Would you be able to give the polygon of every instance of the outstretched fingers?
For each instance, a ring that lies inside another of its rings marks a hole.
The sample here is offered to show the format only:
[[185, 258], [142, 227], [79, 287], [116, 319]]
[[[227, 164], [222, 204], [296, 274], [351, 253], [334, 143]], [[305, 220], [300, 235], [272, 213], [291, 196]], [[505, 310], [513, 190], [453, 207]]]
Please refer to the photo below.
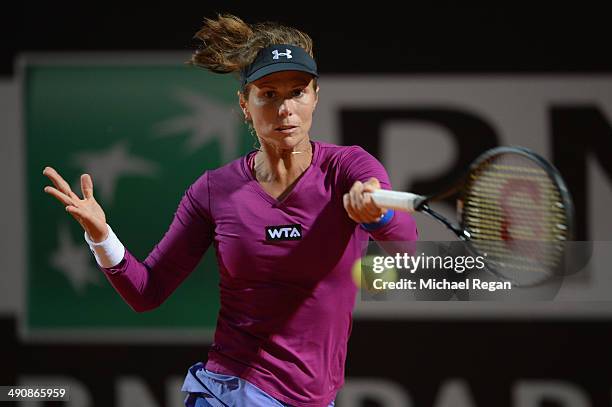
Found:
[[74, 200], [78, 200], [79, 198], [71, 189], [69, 185], [60, 175], [54, 168], [50, 167], [46, 167], [43, 171], [43, 175], [47, 176], [52, 182], [57, 190], [63, 193], [70, 198]]
[[57, 200], [65, 206], [74, 205], [75, 202], [72, 199], [62, 192], [61, 192], [55, 188], [50, 186], [46, 186], [44, 189], [44, 192], [49, 194], [56, 198]]

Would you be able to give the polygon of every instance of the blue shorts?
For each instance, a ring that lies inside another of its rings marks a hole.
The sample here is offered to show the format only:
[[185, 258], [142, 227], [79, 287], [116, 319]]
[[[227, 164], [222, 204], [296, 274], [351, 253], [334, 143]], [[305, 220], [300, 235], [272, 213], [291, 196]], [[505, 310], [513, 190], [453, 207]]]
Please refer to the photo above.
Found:
[[[220, 374], [206, 370], [202, 362], [198, 363], [190, 367], [186, 378], [181, 390], [189, 393], [184, 401], [186, 407], [250, 407], [254, 406], [287, 407], [291, 406], [272, 397], [254, 385], [236, 376]], [[334, 400], [329, 405], [329, 407], [334, 407]]]

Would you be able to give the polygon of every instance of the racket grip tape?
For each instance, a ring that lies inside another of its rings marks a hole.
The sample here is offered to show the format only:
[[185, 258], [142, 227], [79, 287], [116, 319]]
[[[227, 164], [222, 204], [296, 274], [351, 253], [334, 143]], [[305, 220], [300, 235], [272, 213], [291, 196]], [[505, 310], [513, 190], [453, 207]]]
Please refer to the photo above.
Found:
[[407, 192], [396, 191], [379, 189], [371, 193], [371, 197], [376, 204], [381, 207], [388, 208], [410, 212], [413, 212], [419, 209], [420, 205], [424, 203], [427, 200], [423, 196]]

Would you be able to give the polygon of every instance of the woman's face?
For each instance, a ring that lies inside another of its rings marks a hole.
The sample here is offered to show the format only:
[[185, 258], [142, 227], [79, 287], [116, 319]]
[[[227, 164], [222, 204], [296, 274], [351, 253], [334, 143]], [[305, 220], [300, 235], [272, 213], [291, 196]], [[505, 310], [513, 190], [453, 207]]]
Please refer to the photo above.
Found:
[[291, 150], [297, 146], [309, 140], [308, 135], [312, 122], [312, 116], [318, 100], [318, 89], [314, 88], [313, 76], [307, 73], [298, 71], [283, 71], [268, 75], [251, 83], [247, 101], [240, 93], [240, 104], [247, 120], [251, 120], [260, 142], [278, 150]]

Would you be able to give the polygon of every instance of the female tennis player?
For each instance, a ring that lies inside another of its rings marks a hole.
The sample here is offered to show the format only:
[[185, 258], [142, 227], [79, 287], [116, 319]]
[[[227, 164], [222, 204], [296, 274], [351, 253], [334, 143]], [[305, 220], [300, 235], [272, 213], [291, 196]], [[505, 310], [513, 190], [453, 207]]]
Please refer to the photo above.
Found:
[[232, 15], [222, 15], [206, 21], [197, 36], [203, 43], [190, 62], [216, 73], [240, 73], [239, 103], [245, 120], [253, 128], [261, 147], [220, 168], [203, 172], [186, 190], [167, 232], [143, 262], [133, 257], [107, 223], [104, 211], [94, 198], [92, 178], [86, 173], [81, 176], [82, 199], [72, 192], [67, 182], [50, 166], [42, 172], [55, 184], [44, 190], [59, 200], [79, 223], [102, 271], [124, 300], [138, 313], [157, 308], [193, 270], [209, 246], [214, 244], [220, 273], [220, 308], [215, 335], [205, 364], [200, 361], [189, 368], [182, 389], [187, 393], [185, 406], [284, 406], [315, 407], [331, 405], [344, 382], [344, 368], [356, 291], [350, 270], [360, 256], [370, 235], [376, 240], [411, 241], [418, 239], [415, 223], [410, 214], [378, 208], [366, 194], [380, 188], [390, 189], [388, 174], [379, 162], [359, 146], [339, 146], [312, 140], [309, 133], [319, 93], [318, 74], [310, 37], [299, 30], [270, 23], [251, 25]]

